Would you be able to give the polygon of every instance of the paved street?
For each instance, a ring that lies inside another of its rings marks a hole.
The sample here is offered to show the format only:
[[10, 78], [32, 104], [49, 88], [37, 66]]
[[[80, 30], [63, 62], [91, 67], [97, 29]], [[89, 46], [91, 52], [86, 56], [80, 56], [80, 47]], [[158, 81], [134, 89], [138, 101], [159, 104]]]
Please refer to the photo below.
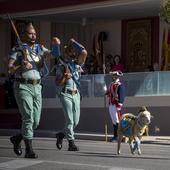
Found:
[[[12, 146], [9, 141], [9, 137], [0, 136], [0, 170], [56, 170], [166, 170], [170, 169], [170, 138], [163, 138], [155, 137], [157, 138], [146, 137], [146, 139], [142, 145], [142, 155], [132, 155], [129, 151], [129, 147], [127, 143], [123, 143], [121, 148], [122, 154], [120, 155], [116, 155], [116, 143], [104, 142], [105, 141], [83, 140], [76, 140], [76, 142], [80, 148], [80, 151], [74, 152], [67, 151], [67, 141], [65, 140], [63, 144], [64, 145], [62, 150], [57, 150], [55, 144], [55, 138], [35, 138], [34, 142], [35, 150], [38, 153], [39, 157], [38, 159], [24, 159], [24, 154], [20, 157], [15, 156], [12, 150]], [[24, 148], [24, 144], [22, 143], [22, 144]]]

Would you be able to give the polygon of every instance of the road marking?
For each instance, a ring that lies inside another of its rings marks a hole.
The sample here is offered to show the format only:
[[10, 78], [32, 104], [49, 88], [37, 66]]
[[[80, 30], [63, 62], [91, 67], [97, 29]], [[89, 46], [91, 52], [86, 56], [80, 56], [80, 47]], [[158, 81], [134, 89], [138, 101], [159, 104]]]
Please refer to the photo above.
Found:
[[25, 159], [18, 159], [14, 160], [1, 163], [0, 164], [0, 169], [7, 170], [15, 170], [21, 168], [27, 167], [38, 164], [44, 162], [42, 161], [37, 161]]
[[0, 169], [7, 170], [17, 170], [17, 169], [31, 166], [45, 162], [52, 163], [60, 164], [61, 165], [65, 165], [80, 166], [91, 167], [98, 168], [102, 168], [106, 169], [107, 168], [109, 170], [145, 170], [143, 169], [128, 168], [120, 167], [114, 167], [101, 165], [91, 164], [76, 163], [72, 162], [68, 162], [52, 161], [47, 161], [45, 160], [41, 161], [37, 161], [26, 159], [17, 159], [15, 160], [9, 161], [1, 163], [0, 164]]
[[140, 169], [130, 168], [118, 167], [113, 167], [110, 169], [107, 170], [143, 170], [145, 169]]
[[107, 168], [108, 169], [112, 167], [113, 166], [101, 165], [97, 164], [99, 165], [96, 164], [89, 164], [81, 163], [71, 162], [67, 162], [53, 161], [45, 161], [43, 162], [54, 163], [62, 165], [66, 165], [79, 166], [91, 167], [98, 168], [96, 167], [101, 168]]
[[[71, 162], [67, 162], [55, 161], [45, 160], [33, 161], [29, 159], [18, 159], [14, 160], [1, 163], [0, 164], [0, 170], [2, 169], [5, 170], [16, 170], [18, 168], [22, 168], [38, 164], [43, 163], [51, 163], [55, 164], [66, 165], [79, 166], [92, 167], [96, 168], [97, 167], [107, 169], [111, 168], [113, 166], [101, 165], [91, 164]], [[10, 159], [12, 158], [4, 157], [0, 157], [1, 158]]]
[[[91, 167], [98, 167], [108, 169], [112, 167], [112, 166], [103, 165], [89, 164], [84, 163], [68, 162], [57, 161], [43, 160], [33, 161], [29, 159], [23, 159], [25, 158], [21, 159], [23, 158], [19, 159], [16, 159], [14, 160], [1, 163], [0, 164], [0, 170], [3, 168], [3, 170], [16, 170], [17, 168], [21, 168], [30, 166], [42, 163], [51, 163], [63, 165], [82, 166]], [[0, 157], [1, 158], [8, 159], [12, 159], [9, 157]]]

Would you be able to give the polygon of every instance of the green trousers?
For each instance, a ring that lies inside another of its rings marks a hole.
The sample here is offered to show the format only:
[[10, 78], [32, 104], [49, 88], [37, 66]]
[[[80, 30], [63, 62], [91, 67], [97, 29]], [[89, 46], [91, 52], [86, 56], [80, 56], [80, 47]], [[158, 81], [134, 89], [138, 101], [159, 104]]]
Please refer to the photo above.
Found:
[[63, 108], [65, 119], [65, 128], [64, 130], [67, 140], [73, 140], [75, 139], [74, 134], [74, 129], [75, 129], [79, 122], [80, 114], [80, 95], [78, 91], [78, 93], [73, 95], [67, 93], [63, 93], [62, 91], [60, 98]]
[[32, 139], [33, 137], [33, 130], [37, 128], [39, 124], [42, 106], [42, 91], [41, 93], [42, 86], [39, 84], [36, 85], [28, 84], [15, 83], [14, 88], [14, 92], [15, 96], [18, 106], [20, 113], [22, 117], [22, 134], [24, 138], [28, 139]]

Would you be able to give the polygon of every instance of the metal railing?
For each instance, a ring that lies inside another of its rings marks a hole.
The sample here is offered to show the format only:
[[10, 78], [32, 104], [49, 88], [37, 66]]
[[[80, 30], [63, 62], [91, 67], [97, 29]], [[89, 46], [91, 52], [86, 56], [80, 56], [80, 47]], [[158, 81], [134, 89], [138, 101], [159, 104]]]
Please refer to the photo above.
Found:
[[[121, 81], [125, 84], [126, 92], [126, 96], [169, 96], [170, 94], [170, 72], [168, 71], [159, 71], [155, 72], [146, 72], [128, 73], [124, 73], [124, 77], [121, 77]], [[104, 85], [108, 86], [111, 81], [111, 75], [107, 74], [106, 75], [100, 74], [96, 74], [94, 75], [83, 75], [81, 79], [81, 92], [84, 98], [85, 97], [102, 97], [104, 94]], [[43, 81], [44, 86], [43, 93], [43, 97], [46, 98], [55, 98], [58, 91], [59, 91], [60, 87], [56, 87], [55, 84], [55, 77], [50, 77], [44, 80]]]

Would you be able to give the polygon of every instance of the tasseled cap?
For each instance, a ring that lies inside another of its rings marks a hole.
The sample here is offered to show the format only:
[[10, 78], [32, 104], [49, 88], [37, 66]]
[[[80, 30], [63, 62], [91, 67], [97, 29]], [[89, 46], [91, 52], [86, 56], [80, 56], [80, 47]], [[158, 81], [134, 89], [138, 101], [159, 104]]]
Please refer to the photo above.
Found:
[[120, 71], [114, 71], [109, 73], [113, 76], [115, 75], [119, 77], [123, 76], [123, 73]]
[[35, 29], [32, 23], [31, 22], [27, 24], [25, 28], [26, 31], [33, 29], [35, 30]]

